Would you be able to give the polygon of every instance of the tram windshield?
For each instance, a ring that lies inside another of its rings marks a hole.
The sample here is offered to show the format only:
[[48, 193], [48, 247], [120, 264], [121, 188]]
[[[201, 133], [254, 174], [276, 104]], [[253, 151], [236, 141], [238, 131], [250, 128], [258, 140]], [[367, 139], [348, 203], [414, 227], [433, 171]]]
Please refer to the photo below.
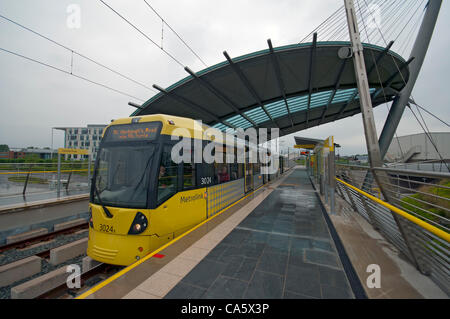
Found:
[[[152, 144], [142, 146], [128, 146], [130, 145], [102, 147], [98, 155], [99, 159], [98, 164], [96, 168], [95, 183], [97, 190], [94, 194], [94, 203], [109, 206], [125, 207], [144, 208], [147, 206], [147, 198], [150, 170], [153, 160], [155, 146]], [[97, 197], [100, 196], [100, 201]]]
[[120, 125], [120, 128], [113, 126], [109, 128], [102, 141], [102, 145], [98, 154], [98, 159], [95, 170], [95, 178], [93, 188], [93, 203], [108, 206], [138, 208], [143, 208], [147, 207], [147, 202], [150, 172], [154, 165], [154, 157], [156, 146], [152, 140], [156, 139], [156, 134], [149, 136], [130, 135], [130, 131], [133, 135], [137, 131], [146, 130], [150, 125], [146, 123], [141, 124]]

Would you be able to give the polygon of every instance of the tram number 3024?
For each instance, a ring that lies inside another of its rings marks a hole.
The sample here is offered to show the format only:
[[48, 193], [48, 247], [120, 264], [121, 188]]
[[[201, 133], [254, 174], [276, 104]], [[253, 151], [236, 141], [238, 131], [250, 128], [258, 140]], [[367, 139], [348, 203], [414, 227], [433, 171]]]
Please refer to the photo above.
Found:
[[114, 230], [113, 226], [105, 224], [100, 224], [100, 231], [110, 233], [115, 233], [115, 228]]
[[204, 185], [206, 184], [207, 185], [212, 183], [212, 178], [210, 177], [202, 177], [201, 180], [201, 184]]

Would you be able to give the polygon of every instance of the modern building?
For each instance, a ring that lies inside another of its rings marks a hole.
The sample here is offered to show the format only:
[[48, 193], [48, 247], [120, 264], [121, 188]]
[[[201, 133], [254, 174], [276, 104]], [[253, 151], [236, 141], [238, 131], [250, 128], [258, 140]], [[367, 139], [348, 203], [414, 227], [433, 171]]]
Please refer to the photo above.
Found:
[[52, 157], [52, 153], [56, 152], [55, 150], [51, 151], [53, 150], [46, 148], [27, 148], [20, 151], [26, 155], [24, 156], [31, 155], [35, 155], [39, 156], [40, 159], [51, 159]]
[[22, 151], [16, 151], [10, 150], [8, 151], [4, 151], [0, 152], [0, 159], [21, 159], [25, 157], [25, 153]]
[[448, 162], [450, 161], [450, 132], [433, 132], [435, 133], [430, 133], [431, 141], [427, 134], [421, 133], [402, 136], [393, 139], [386, 155], [385, 160], [389, 162], [401, 162], [406, 163], [424, 161], [440, 161], [442, 159]]
[[[67, 148], [85, 149], [89, 150], [93, 160], [95, 160], [97, 152], [98, 151], [101, 138], [104, 128], [108, 125], [102, 124], [88, 124], [87, 127], [55, 127], [54, 129], [65, 131], [64, 147]], [[78, 160], [87, 159], [89, 155], [66, 155], [66, 159], [73, 159]]]

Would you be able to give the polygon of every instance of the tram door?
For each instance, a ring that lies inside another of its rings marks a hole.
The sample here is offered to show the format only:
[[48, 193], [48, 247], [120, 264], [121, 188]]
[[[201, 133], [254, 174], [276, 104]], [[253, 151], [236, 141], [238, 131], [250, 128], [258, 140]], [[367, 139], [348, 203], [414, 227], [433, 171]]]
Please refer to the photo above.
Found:
[[253, 164], [251, 163], [249, 163], [249, 152], [246, 152], [245, 159], [245, 193], [249, 192], [249, 191], [253, 190]]

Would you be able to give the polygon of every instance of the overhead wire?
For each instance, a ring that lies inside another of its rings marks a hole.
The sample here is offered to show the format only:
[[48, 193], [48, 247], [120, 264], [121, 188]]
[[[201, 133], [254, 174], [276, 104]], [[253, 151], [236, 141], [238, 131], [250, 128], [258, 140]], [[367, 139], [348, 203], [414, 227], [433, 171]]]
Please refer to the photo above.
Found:
[[85, 77], [72, 73], [57, 67], [38, 60], [29, 57], [13, 51], [8, 50], [4, 48], [0, 47], [0, 51], [2, 51], [22, 58], [36, 63], [41, 65], [58, 71], [83, 80], [96, 85], [103, 87], [115, 92], [135, 99], [143, 102], [144, 100], [140, 98], [134, 96], [125, 92], [111, 87], [99, 82], [94, 81]]
[[102, 0], [98, 0], [118, 16], [128, 24], [134, 29], [148, 40], [153, 44], [160, 49], [175, 62], [183, 68], [185, 67], [181, 62], [170, 53], [166, 50], [160, 46], [152, 39], [145, 33], [135, 25], [113, 8], [104, 1]]
[[164, 24], [172, 31], [185, 46], [199, 59], [204, 66], [208, 66], [207, 65], [203, 60], [185, 41], [168, 23], [149, 3], [145, 0], [143, 0], [150, 9], [161, 19], [163, 27], [164, 25]]
[[418, 107], [430, 115], [444, 124], [449, 127], [450, 127], [450, 124], [446, 122], [440, 118], [429, 111], [425, 108], [416, 103], [414, 100], [410, 100], [410, 103], [414, 104], [417, 108]]
[[[415, 114], [411, 107], [409, 107], [414, 116], [426, 135], [434, 147], [436, 151], [441, 159], [442, 162], [446, 165], [447, 169], [449, 168], [447, 164], [443, 159], [436, 145], [433, 140], [429, 131], [427, 131], [428, 127], [427, 128], [426, 124], [425, 120], [424, 123], [426, 127], [426, 128], [424, 127]], [[395, 63], [395, 59], [393, 59], [401, 77], [405, 85], [406, 85], [406, 82], [404, 78], [402, 73], [400, 71], [396, 62]], [[383, 35], [381, 30], [380, 29], [378, 25], [377, 27], [379, 31], [382, 36], [383, 40], [385, 41], [384, 35]], [[366, 0], [362, 0], [366, 3], [367, 8], [368, 6]], [[424, 120], [423, 117], [421, 118]]]
[[73, 53], [113, 73], [140, 86], [145, 88], [155, 93], [158, 92], [154, 89], [112, 68], [91, 58], [86, 55], [81, 53], [76, 50], [65, 45], [37, 31], [30, 28], [1, 14], [0, 13], [0, 18], [1, 18], [17, 26], [38, 36], [58, 46], [71, 52], [71, 68], [73, 68]]

